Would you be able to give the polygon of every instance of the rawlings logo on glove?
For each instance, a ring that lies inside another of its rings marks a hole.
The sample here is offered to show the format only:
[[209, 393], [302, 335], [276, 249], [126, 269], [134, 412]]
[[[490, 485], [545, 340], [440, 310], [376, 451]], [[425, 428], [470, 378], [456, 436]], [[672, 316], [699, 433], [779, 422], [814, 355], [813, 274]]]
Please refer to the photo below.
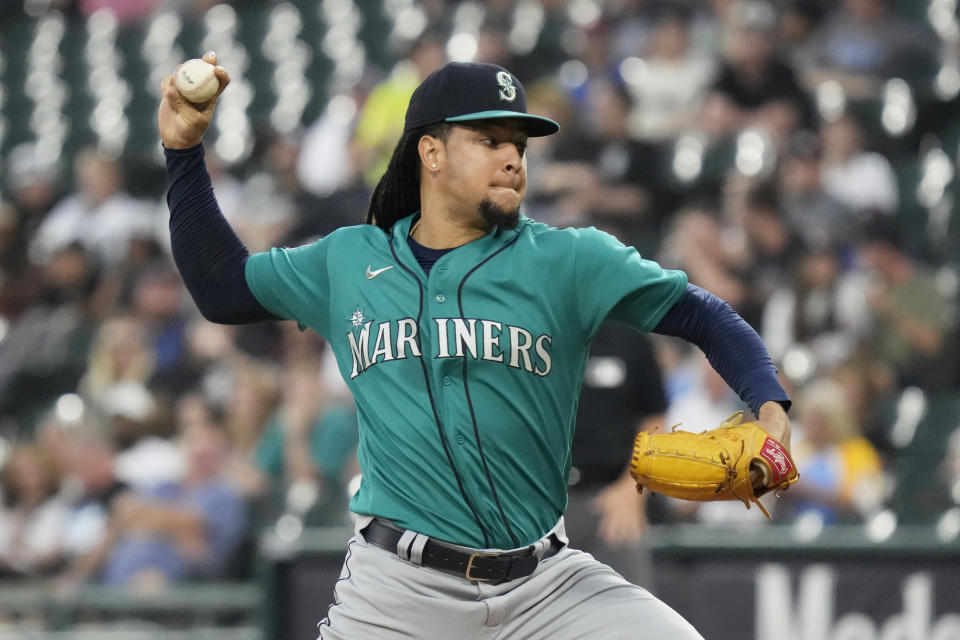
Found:
[[775, 472], [774, 484], [779, 484], [794, 468], [789, 456], [780, 443], [768, 437], [763, 447], [760, 452], [761, 457], [768, 463], [768, 469]]
[[[754, 502], [769, 519], [769, 514], [757, 498], [771, 490], [785, 490], [798, 479], [796, 466], [786, 449], [756, 423], [741, 423], [743, 412], [738, 412], [716, 429], [699, 433], [675, 430], [667, 434], [654, 434], [642, 432], [636, 436], [630, 470], [638, 485], [638, 492], [644, 488], [673, 497], [694, 501], [741, 500], [748, 508]], [[751, 478], [751, 466], [760, 470], [763, 475], [763, 485], [755, 490]]]

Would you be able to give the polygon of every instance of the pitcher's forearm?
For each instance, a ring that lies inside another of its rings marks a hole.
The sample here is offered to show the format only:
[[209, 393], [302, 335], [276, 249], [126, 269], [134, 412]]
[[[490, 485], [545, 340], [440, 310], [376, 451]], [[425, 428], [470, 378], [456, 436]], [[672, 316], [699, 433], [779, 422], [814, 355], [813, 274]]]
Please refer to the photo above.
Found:
[[244, 272], [248, 251], [224, 217], [215, 197], [210, 177], [205, 166], [203, 145], [198, 145], [188, 149], [177, 150], [165, 149], [168, 184], [167, 202], [170, 210], [170, 228], [173, 257], [187, 288], [204, 317], [213, 322], [235, 324], [277, 318], [261, 306], [249, 289]]

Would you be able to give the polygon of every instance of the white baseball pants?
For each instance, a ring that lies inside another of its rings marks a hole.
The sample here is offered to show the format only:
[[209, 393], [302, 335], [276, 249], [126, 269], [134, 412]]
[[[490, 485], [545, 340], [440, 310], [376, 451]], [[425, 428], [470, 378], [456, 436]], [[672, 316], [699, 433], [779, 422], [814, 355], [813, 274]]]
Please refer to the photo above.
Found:
[[[370, 520], [361, 516], [355, 536], [349, 542], [345, 562], [326, 618], [318, 624], [319, 640], [579, 640], [590, 638], [606, 640], [703, 640], [702, 636], [681, 616], [643, 588], [631, 584], [607, 566], [581, 551], [567, 547], [541, 562], [531, 576], [496, 585], [471, 581], [452, 573], [419, 566], [401, 558], [397, 554], [366, 543], [360, 531]], [[565, 540], [562, 518], [552, 533]]]

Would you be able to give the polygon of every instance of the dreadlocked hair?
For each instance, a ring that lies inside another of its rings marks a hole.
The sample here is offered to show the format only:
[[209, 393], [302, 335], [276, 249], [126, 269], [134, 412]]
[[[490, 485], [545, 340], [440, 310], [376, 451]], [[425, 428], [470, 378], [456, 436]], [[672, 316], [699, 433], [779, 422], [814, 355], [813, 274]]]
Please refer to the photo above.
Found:
[[420, 139], [424, 136], [432, 136], [446, 142], [451, 125], [445, 122], [441, 122], [404, 132], [394, 150], [386, 170], [372, 193], [365, 223], [375, 225], [388, 232], [397, 220], [420, 210], [420, 172], [421, 164], [418, 147]]

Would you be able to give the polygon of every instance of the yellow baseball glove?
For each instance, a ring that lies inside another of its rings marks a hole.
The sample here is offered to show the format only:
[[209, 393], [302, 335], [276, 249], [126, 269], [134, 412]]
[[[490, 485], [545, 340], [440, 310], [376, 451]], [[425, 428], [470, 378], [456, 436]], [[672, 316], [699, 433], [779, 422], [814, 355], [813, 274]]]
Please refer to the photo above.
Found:
[[[798, 479], [796, 466], [786, 449], [755, 422], [742, 423], [742, 411], [733, 415], [716, 429], [695, 433], [674, 429], [672, 433], [661, 434], [642, 432], [636, 435], [630, 469], [640, 492], [644, 488], [673, 497], [694, 501], [741, 500], [749, 510], [751, 501], [756, 504], [768, 519], [769, 514], [757, 498], [770, 490], [785, 490]], [[763, 486], [756, 490], [751, 481], [751, 464], [759, 469], [763, 476]]]

